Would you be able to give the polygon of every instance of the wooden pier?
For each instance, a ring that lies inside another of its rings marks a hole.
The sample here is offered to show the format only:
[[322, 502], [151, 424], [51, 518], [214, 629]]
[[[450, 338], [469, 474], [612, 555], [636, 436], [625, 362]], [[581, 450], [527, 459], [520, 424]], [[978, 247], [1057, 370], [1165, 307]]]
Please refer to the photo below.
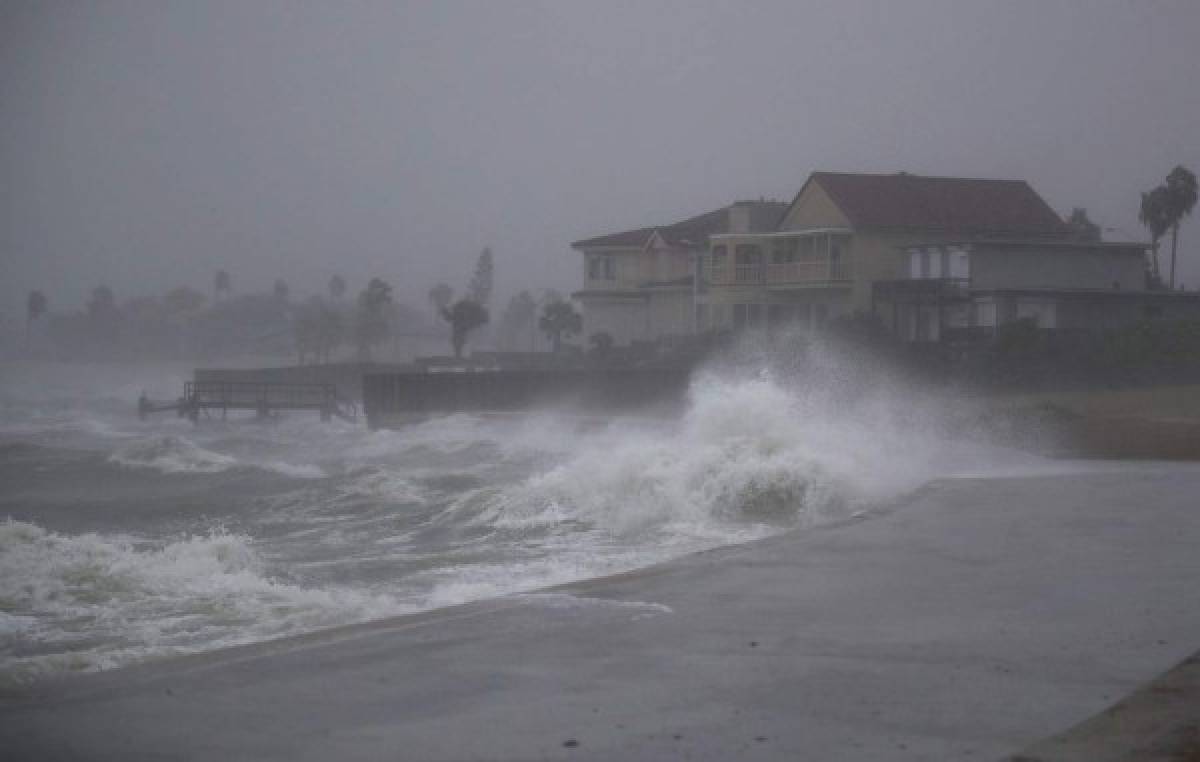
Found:
[[229, 411], [253, 411], [262, 419], [281, 411], [316, 411], [325, 422], [335, 417], [352, 422], [357, 420], [358, 408], [353, 401], [340, 397], [334, 384], [259, 382], [245, 381], [191, 381], [185, 383], [183, 396], [171, 402], [155, 402], [143, 395], [138, 402], [139, 417], [144, 419], [154, 413], [171, 411], [196, 423], [203, 417], [213, 417], [218, 411], [222, 419], [226, 418]]

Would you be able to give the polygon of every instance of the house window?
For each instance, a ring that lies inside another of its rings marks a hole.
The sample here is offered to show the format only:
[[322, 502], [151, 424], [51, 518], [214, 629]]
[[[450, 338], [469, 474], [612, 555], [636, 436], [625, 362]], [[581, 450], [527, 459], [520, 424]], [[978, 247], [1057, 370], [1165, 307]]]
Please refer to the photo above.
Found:
[[950, 249], [949, 258], [949, 277], [953, 279], [962, 280], [970, 280], [970, 262], [968, 252], [962, 249]]
[[1056, 327], [1056, 305], [1054, 301], [1040, 300], [1017, 300], [1016, 319], [1031, 319], [1035, 321], [1039, 328], [1052, 329]]
[[764, 305], [756, 303], [747, 305], [747, 323], [750, 328], [757, 328], [763, 326], [764, 309]]
[[974, 306], [975, 310], [975, 325], [982, 327], [994, 327], [997, 323], [997, 317], [996, 302], [988, 300], [976, 302]]
[[592, 280], [606, 280], [611, 281], [616, 279], [615, 271], [616, 267], [615, 257], [610, 255], [598, 255], [591, 257], [588, 261], [588, 278]]
[[725, 245], [719, 245], [712, 248], [712, 262], [713, 266], [718, 267], [724, 265], [727, 254], [727, 249]]
[[921, 250], [920, 255], [919, 278], [925, 279], [929, 278], [931, 273], [930, 268], [930, 252], [927, 250]]

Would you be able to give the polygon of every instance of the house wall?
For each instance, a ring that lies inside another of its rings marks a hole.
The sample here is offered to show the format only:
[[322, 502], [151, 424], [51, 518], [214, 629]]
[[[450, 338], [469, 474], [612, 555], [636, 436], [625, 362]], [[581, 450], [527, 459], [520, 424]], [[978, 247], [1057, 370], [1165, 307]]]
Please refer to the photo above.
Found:
[[[610, 289], [616, 287], [632, 287], [644, 280], [642, 276], [641, 247], [585, 249], [582, 261], [584, 290], [595, 289]], [[591, 278], [591, 262], [595, 259], [602, 259], [610, 256], [614, 262], [614, 279], [603, 278], [603, 268], [601, 268], [601, 277]]]
[[778, 229], [782, 231], [799, 230], [816, 227], [850, 227], [849, 221], [821, 186], [816, 182], [811, 182], [803, 190], [801, 194], [794, 202]]
[[1047, 248], [1007, 248], [999, 246], [976, 246], [970, 255], [971, 285], [976, 289], [1060, 288], [1135, 291], [1144, 290], [1144, 253], [1139, 249], [1096, 248], [1090, 250]]
[[583, 340], [587, 341], [593, 334], [604, 332], [609, 333], [617, 345], [629, 345], [632, 341], [645, 340], [648, 336], [648, 309], [646, 301], [640, 298], [601, 297], [594, 296], [580, 298], [583, 321]]
[[648, 303], [651, 339], [663, 336], [676, 336], [692, 333], [693, 323], [692, 317], [693, 309], [693, 302], [691, 291], [655, 292], [651, 294]]
[[870, 312], [872, 305], [872, 285], [875, 281], [901, 278], [906, 270], [906, 258], [901, 249], [908, 241], [908, 237], [874, 233], [856, 233], [852, 238], [850, 246], [853, 269], [853, 287], [849, 299], [848, 309], [852, 312]]

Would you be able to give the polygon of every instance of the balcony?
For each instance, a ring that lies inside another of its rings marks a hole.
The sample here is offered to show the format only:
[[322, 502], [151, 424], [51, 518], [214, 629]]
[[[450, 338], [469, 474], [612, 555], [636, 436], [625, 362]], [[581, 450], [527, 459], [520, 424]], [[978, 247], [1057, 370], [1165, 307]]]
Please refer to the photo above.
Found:
[[814, 261], [803, 261], [767, 264], [731, 264], [708, 266], [705, 272], [708, 283], [716, 285], [757, 285], [822, 284], [848, 281], [852, 279], [852, 270], [848, 262]]

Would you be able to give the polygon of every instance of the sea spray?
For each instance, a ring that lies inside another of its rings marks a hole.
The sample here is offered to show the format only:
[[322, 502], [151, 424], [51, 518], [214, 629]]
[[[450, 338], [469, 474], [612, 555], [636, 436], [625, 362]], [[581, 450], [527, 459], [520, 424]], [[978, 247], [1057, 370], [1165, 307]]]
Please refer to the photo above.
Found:
[[[0, 450], [25, 486], [6, 485], [11, 506], [33, 506], [20, 519], [0, 526], [0, 673], [16, 680], [52, 671], [107, 668], [166, 654], [204, 650], [538, 588], [654, 564], [687, 553], [837, 520], [957, 470], [976, 472], [1008, 455], [947, 438], [935, 401], [885, 383], [868, 369], [842, 367], [809, 351], [808, 376], [779, 363], [700, 372], [692, 384], [688, 409], [679, 419], [614, 418], [586, 425], [557, 409], [504, 419], [456, 414], [390, 432], [297, 417], [267, 424], [211, 422], [197, 427], [176, 420], [142, 423], [80, 406], [80, 420], [105, 422], [84, 442], [105, 454], [82, 459], [49, 446]], [[41, 504], [54, 508], [38, 519]]]

